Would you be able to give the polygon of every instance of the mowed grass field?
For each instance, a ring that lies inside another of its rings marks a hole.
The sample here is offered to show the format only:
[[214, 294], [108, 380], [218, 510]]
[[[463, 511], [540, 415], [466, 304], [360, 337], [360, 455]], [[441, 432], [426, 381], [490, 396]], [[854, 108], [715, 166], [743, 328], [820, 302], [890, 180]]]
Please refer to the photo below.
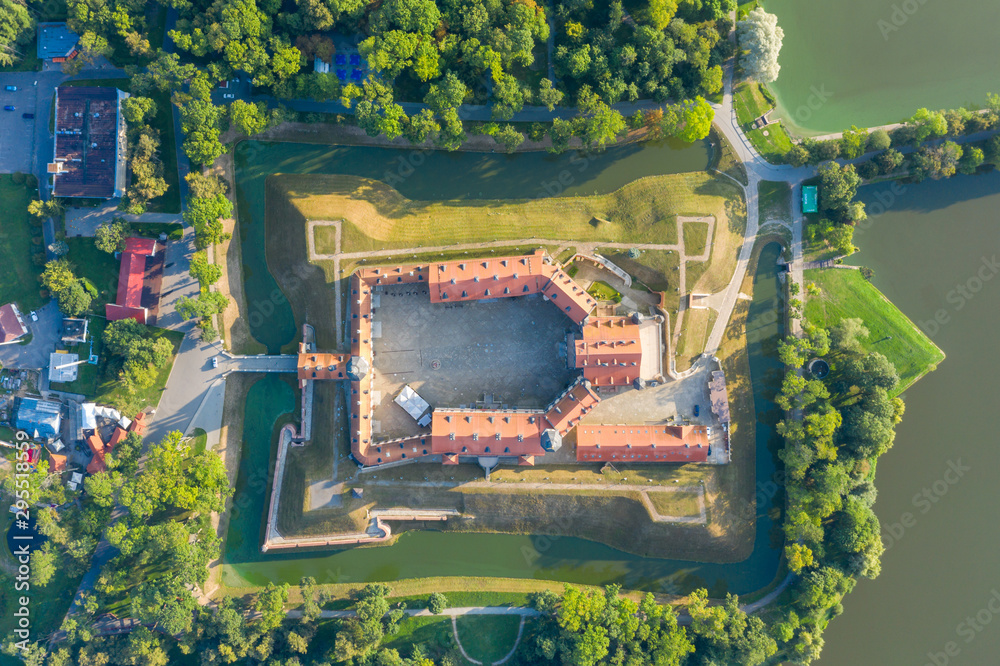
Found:
[[513, 616], [481, 616], [463, 616], [456, 618], [455, 625], [458, 639], [470, 657], [485, 664], [492, 664], [499, 661], [510, 652], [516, 643], [521, 617]]
[[[357, 252], [533, 238], [572, 241], [677, 244], [676, 215], [712, 215], [727, 220], [727, 199], [739, 196], [736, 188], [704, 172], [645, 177], [606, 195], [520, 200], [413, 201], [381, 181], [341, 175], [277, 175], [270, 178], [286, 192], [289, 201], [306, 219], [347, 220], [342, 233], [342, 252]], [[334, 229], [330, 227], [316, 229], [316, 252], [323, 254], [335, 253]]]
[[41, 237], [41, 228], [31, 227], [27, 207], [31, 200], [37, 197], [37, 188], [26, 183], [16, 183], [11, 174], [2, 174], [0, 179], [0, 259], [4, 268], [0, 273], [0, 305], [13, 302], [18, 304], [24, 315], [45, 303], [40, 294], [41, 286], [37, 279], [43, 268], [33, 265], [32, 254], [44, 251], [44, 246], [32, 243], [32, 236]]
[[807, 270], [804, 274], [805, 281], [815, 283], [822, 291], [821, 295], [809, 297], [805, 309], [806, 320], [826, 328], [846, 318], [861, 318], [871, 334], [863, 344], [865, 350], [883, 353], [895, 366], [901, 379], [896, 394], [900, 393], [938, 365], [946, 355], [894, 305], [857, 271], [831, 268]]

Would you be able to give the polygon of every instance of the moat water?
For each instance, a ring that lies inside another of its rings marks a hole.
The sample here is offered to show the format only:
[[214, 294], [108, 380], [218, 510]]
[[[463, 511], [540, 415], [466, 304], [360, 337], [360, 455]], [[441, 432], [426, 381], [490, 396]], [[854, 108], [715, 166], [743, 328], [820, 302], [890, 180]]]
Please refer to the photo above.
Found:
[[[382, 581], [414, 577], [455, 575], [533, 578], [591, 584], [618, 583], [629, 588], [681, 592], [701, 586], [744, 594], [763, 588], [775, 579], [782, 545], [768, 511], [776, 497], [773, 448], [776, 444], [773, 426], [778, 414], [771, 400], [780, 372], [774, 353], [780, 334], [777, 269], [778, 245], [763, 249], [747, 326], [757, 414], [756, 473], [763, 489], [758, 494], [755, 543], [752, 555], [742, 563], [714, 564], [641, 557], [583, 539], [425, 531], [405, 532], [394, 546], [285, 554], [262, 554], [259, 549], [269, 486], [267, 471], [273, 462], [276, 419], [295, 410], [294, 394], [286, 382], [270, 376], [253, 385], [247, 397], [244, 448], [225, 557], [224, 582], [232, 586], [280, 581], [294, 583], [307, 574], [322, 582]], [[395, 184], [402, 193], [413, 198], [485, 198], [570, 195], [610, 191], [642, 176], [704, 169], [710, 152], [705, 143], [679, 148], [665, 144], [615, 148], [597, 156], [528, 154], [513, 156], [432, 153], [422, 156], [426, 161]], [[417, 153], [374, 148], [244, 143], [237, 150], [237, 178], [248, 302], [252, 304], [275, 288], [263, 257], [263, 179], [268, 173], [291, 172], [349, 173], [392, 181], [402, 164], [411, 164]], [[277, 308], [252, 333], [273, 351], [295, 336], [291, 313]]]

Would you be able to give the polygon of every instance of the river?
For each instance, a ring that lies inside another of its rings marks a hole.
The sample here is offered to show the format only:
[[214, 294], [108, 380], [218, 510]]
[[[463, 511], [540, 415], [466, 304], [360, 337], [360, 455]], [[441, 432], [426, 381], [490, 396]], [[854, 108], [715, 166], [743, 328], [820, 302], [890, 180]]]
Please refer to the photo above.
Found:
[[1000, 327], [1000, 236], [996, 213], [1000, 208], [1000, 173], [989, 174], [907, 186], [876, 185], [861, 190], [871, 212], [889, 207], [854, 237], [861, 250], [851, 261], [875, 269], [874, 284], [925, 330], [948, 356], [941, 366], [906, 392], [906, 411], [893, 448], [880, 459], [877, 476], [878, 500], [874, 507], [882, 522], [887, 547], [879, 579], [860, 583], [844, 602], [844, 614], [830, 622], [821, 666], [854, 666], [858, 664], [973, 665], [997, 664], [1000, 653], [1000, 536], [995, 510], [1000, 502], [1000, 449], [996, 436], [1000, 396], [991, 378], [1000, 376], [997, 332]]
[[[270, 581], [297, 583], [302, 576], [313, 576], [320, 582], [384, 581], [413, 577], [456, 575], [534, 578], [591, 584], [618, 583], [628, 588], [680, 593], [700, 586], [743, 594], [761, 589], [776, 578], [781, 542], [773, 539], [773, 522], [767, 513], [777, 497], [766, 484], [758, 497], [756, 542], [751, 557], [740, 563], [726, 565], [644, 558], [582, 539], [425, 531], [403, 533], [394, 546], [285, 554], [261, 554], [258, 548], [267, 493], [263, 488], [269, 459], [273, 456], [274, 423], [295, 407], [287, 383], [269, 376], [253, 386], [247, 398], [243, 456], [234, 501], [241, 509], [232, 515], [223, 571], [226, 586], [260, 585]], [[409, 174], [399, 172], [400, 165], [411, 164], [416, 153], [383, 149], [243, 143], [237, 152], [237, 178], [248, 301], [273, 290], [263, 259], [263, 176], [275, 172], [344, 172], [390, 180], [387, 170], [402, 178], [395, 186], [411, 198], [504, 197], [527, 191], [528, 196], [607, 192], [642, 176], [704, 168], [709, 154], [705, 143], [676, 150], [665, 144], [616, 148], [596, 156], [527, 154], [514, 156], [432, 153]], [[775, 477], [773, 422], [777, 414], [772, 401], [779, 371], [774, 348], [782, 333], [778, 315], [777, 244], [764, 249], [754, 285], [754, 298], [747, 325], [757, 413], [757, 478], [765, 481]], [[277, 313], [271, 329], [253, 331], [271, 350], [285, 342], [275, 332], [294, 328]]]
[[995, 63], [1000, 59], [1000, 41], [995, 38], [1000, 25], [1000, 2], [964, 0], [765, 0], [766, 10], [776, 14], [785, 34], [779, 61], [781, 68], [778, 80], [771, 85], [779, 103], [779, 115], [791, 130], [805, 135], [840, 131], [854, 125], [863, 127], [899, 122], [921, 107], [936, 109], [985, 104], [986, 92], [1000, 92]]

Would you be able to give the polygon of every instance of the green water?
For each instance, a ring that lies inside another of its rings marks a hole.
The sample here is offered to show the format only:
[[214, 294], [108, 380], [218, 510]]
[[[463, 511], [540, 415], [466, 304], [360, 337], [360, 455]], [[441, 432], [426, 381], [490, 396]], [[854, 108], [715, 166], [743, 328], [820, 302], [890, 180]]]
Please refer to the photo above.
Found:
[[[1000, 395], [995, 384], [1000, 374], [997, 333], [1000, 328], [1000, 239], [997, 215], [1000, 205], [1000, 172], [907, 186], [901, 191], [882, 184], [861, 189], [870, 211], [889, 210], [873, 217], [871, 224], [854, 235], [861, 252], [851, 261], [875, 269], [874, 283], [915, 322], [921, 323], [948, 356], [941, 366], [906, 392], [906, 410], [893, 447], [878, 463], [876, 508], [887, 546], [879, 579], [859, 583], [844, 603], [845, 612], [829, 624], [821, 666], [856, 666], [860, 664], [942, 664], [978, 666], [997, 663], [1000, 652], [1000, 603], [990, 597], [1000, 589], [1000, 529], [995, 518], [1000, 499], [1000, 447], [997, 442], [997, 416], [1000, 412]], [[960, 477], [948, 472], [950, 462], [971, 468]], [[959, 652], [949, 657], [944, 651], [950, 641]], [[936, 327], [928, 323], [938, 315], [947, 322]], [[927, 487], [935, 501], [920, 496]]]
[[834, 132], [856, 125], [863, 127], [899, 122], [921, 107], [935, 109], [984, 104], [986, 92], [1000, 92], [996, 64], [1000, 56], [1000, 2], [977, 0], [765, 0], [766, 10], [776, 14], [785, 34], [779, 61], [781, 73], [772, 87], [779, 102], [780, 114], [792, 128], [804, 134]]
[[235, 151], [236, 179], [245, 285], [249, 312], [247, 319], [253, 336], [274, 353], [297, 336], [291, 310], [267, 269], [264, 241], [264, 181], [267, 175], [278, 173], [347, 174], [383, 180], [411, 199], [530, 198], [610, 192], [644, 176], [705, 170], [712, 150], [708, 140], [691, 144], [665, 141], [617, 146], [594, 155], [572, 152], [556, 156], [545, 153], [502, 154], [406, 150], [372, 147], [346, 147], [284, 143], [241, 142]]
[[593, 542], [572, 538], [422, 531], [403, 533], [394, 546], [285, 554], [260, 553], [262, 518], [267, 500], [268, 476], [275, 420], [294, 407], [290, 388], [280, 380], [269, 376], [254, 385], [247, 397], [244, 448], [235, 501], [240, 508], [231, 519], [223, 575], [224, 583], [231, 586], [262, 585], [269, 581], [296, 583], [304, 576], [314, 576], [320, 583], [386, 581], [415, 577], [455, 575], [533, 578], [591, 584], [617, 583], [630, 588], [681, 593], [702, 585], [743, 594], [760, 589], [775, 579], [782, 544], [767, 513], [775, 497], [775, 465], [768, 447], [775, 445], [773, 425], [777, 412], [769, 397], [774, 394], [780, 369], [773, 352], [782, 332], [778, 316], [777, 245], [765, 247], [755, 279], [754, 296], [747, 327], [757, 412], [757, 464], [758, 489], [756, 542], [752, 555], [742, 563], [723, 565], [639, 557]]

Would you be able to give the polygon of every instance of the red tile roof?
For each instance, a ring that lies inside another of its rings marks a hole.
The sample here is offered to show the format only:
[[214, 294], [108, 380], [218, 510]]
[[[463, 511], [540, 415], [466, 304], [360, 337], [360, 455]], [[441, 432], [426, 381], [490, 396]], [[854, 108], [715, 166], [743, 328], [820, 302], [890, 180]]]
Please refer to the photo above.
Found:
[[146, 325], [148, 313], [142, 302], [146, 268], [146, 258], [155, 254], [158, 248], [155, 239], [127, 238], [125, 251], [121, 254], [121, 263], [117, 291], [116, 303], [106, 305], [106, 316], [109, 321], [131, 318]]
[[50, 452], [49, 455], [50, 463], [49, 472], [60, 472], [66, 469], [67, 456], [60, 454]]
[[706, 426], [631, 425], [580, 425], [577, 431], [577, 460], [581, 462], [607, 461], [636, 463], [643, 462], [705, 462], [709, 447]]
[[128, 428], [128, 432], [137, 432], [140, 436], [143, 435], [147, 427], [145, 422], [146, 414], [143, 412], [139, 412], [132, 420]]
[[455, 410], [435, 410], [432, 417], [431, 444], [431, 454], [453, 454], [475, 456], [502, 456], [545, 455], [540, 440], [541, 431], [547, 425], [540, 413], [505, 411]]
[[580, 381], [575, 384], [567, 391], [553, 404], [545, 415], [545, 419], [548, 426], [558, 431], [560, 435], [565, 435], [578, 424], [582, 417], [588, 413], [600, 400], [596, 393], [591, 389], [588, 382]]
[[582, 338], [576, 340], [574, 346], [575, 366], [583, 370], [585, 378], [596, 386], [626, 386], [639, 377], [642, 357], [642, 350], [639, 334], [639, 326], [626, 317], [594, 317], [582, 325]]
[[0, 343], [11, 342], [25, 335], [27, 331], [19, 314], [13, 304], [5, 304], [0, 309]]
[[298, 357], [298, 379], [329, 380], [346, 379], [346, 368], [349, 357], [343, 354], [314, 353], [300, 353]]
[[558, 306], [563, 313], [570, 317], [575, 323], [580, 324], [584, 321], [596, 305], [596, 301], [563, 271], [551, 266], [546, 266], [550, 281], [543, 286], [542, 293]]
[[106, 449], [103, 441], [96, 433], [87, 438], [87, 443], [90, 447], [93, 453], [93, 457], [87, 467], [87, 473], [95, 474], [106, 470], [105, 457], [105, 453], [111, 449]]

